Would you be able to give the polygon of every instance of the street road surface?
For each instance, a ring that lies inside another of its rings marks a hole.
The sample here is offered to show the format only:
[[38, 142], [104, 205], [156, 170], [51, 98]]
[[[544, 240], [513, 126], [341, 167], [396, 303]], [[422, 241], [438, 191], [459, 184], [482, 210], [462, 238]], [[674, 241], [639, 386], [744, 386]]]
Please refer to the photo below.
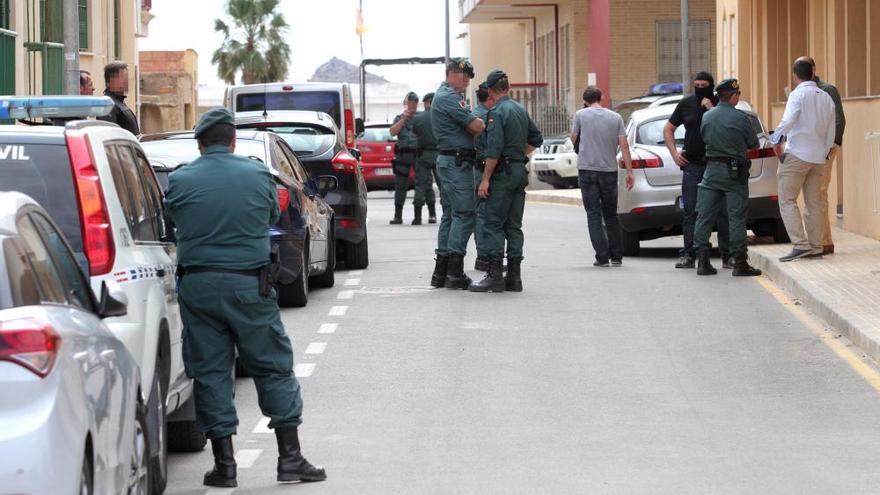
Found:
[[[643, 257], [625, 259], [623, 268], [595, 268], [582, 208], [528, 204], [525, 219], [524, 293], [483, 294], [429, 289], [437, 227], [412, 227], [409, 202], [403, 226], [389, 226], [393, 199], [381, 191], [370, 196], [370, 267], [363, 271], [338, 271], [336, 288], [312, 292], [307, 308], [283, 310], [284, 321], [293, 340], [305, 405], [301, 437], [307, 459], [328, 469], [327, 482], [289, 486], [275, 484], [276, 442], [260, 413], [251, 380], [237, 380], [239, 489], [207, 489], [200, 484], [212, 461], [209, 447], [199, 454], [172, 454], [168, 494], [624, 494], [876, 494], [880, 488], [880, 394], [869, 382], [880, 383], [875, 366], [856, 357], [858, 351], [807, 317], [795, 304], [784, 303], [767, 280], [701, 276], [673, 268], [679, 238], [651, 242]], [[472, 249], [465, 262], [473, 268]]]

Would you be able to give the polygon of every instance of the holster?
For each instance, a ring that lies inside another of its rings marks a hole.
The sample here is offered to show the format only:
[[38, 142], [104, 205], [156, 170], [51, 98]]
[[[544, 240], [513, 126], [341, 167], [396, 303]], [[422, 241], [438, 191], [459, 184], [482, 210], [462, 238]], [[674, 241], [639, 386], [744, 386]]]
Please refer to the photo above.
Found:
[[391, 161], [392, 166], [392, 170], [395, 175], [401, 177], [408, 177], [410, 173], [410, 164], [402, 161], [399, 157], [395, 156]]
[[279, 272], [280, 270], [280, 264], [279, 247], [276, 245], [272, 245], [270, 252], [270, 263], [261, 268], [259, 274], [259, 292], [262, 297], [266, 297], [270, 296]]
[[729, 159], [727, 163], [729, 176], [731, 179], [740, 180], [745, 177], [748, 178], [751, 164], [750, 160]]

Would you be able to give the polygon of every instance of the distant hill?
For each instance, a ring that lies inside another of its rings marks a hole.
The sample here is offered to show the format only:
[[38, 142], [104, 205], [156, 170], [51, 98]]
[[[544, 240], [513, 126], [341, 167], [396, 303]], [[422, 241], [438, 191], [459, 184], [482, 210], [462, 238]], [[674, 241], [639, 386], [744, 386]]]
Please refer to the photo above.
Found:
[[[360, 82], [359, 77], [360, 67], [349, 63], [334, 56], [327, 62], [318, 67], [309, 81], [312, 82], [345, 82], [357, 84]], [[387, 83], [388, 81], [382, 77], [368, 72], [366, 74], [366, 83]]]

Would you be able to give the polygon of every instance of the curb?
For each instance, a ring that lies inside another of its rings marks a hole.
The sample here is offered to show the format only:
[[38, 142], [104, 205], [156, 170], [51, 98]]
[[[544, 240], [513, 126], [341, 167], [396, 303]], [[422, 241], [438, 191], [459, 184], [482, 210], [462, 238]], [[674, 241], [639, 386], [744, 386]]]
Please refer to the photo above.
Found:
[[551, 194], [541, 191], [526, 191], [526, 202], [557, 205], [574, 206], [583, 207], [582, 197], [566, 196], [555, 194]]
[[880, 362], [880, 342], [873, 336], [864, 332], [855, 321], [833, 308], [833, 305], [821, 297], [814, 294], [795, 277], [786, 272], [772, 255], [755, 250], [749, 250], [750, 257], [755, 261], [756, 267], [761, 269], [771, 281], [788, 292], [791, 296], [800, 301], [803, 306], [820, 318], [835, 331], [846, 337], [863, 351], [870, 358], [876, 362]]

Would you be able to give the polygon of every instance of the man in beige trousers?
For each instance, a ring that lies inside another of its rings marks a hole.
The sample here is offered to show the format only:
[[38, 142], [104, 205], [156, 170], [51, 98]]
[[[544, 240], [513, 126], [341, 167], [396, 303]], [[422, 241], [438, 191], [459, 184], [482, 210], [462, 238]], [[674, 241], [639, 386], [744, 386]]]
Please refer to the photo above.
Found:
[[[835, 133], [835, 111], [833, 99], [815, 83], [813, 66], [807, 61], [799, 59], [793, 64], [793, 77], [796, 87], [790, 94], [782, 120], [770, 138], [782, 160], [778, 170], [779, 205], [781, 215], [792, 244], [792, 251], [779, 259], [783, 262], [809, 257], [821, 257], [823, 253], [821, 194], [825, 168], [834, 143]], [[805, 207], [803, 217], [796, 201], [803, 190]], [[780, 142], [786, 137], [784, 152]]]

